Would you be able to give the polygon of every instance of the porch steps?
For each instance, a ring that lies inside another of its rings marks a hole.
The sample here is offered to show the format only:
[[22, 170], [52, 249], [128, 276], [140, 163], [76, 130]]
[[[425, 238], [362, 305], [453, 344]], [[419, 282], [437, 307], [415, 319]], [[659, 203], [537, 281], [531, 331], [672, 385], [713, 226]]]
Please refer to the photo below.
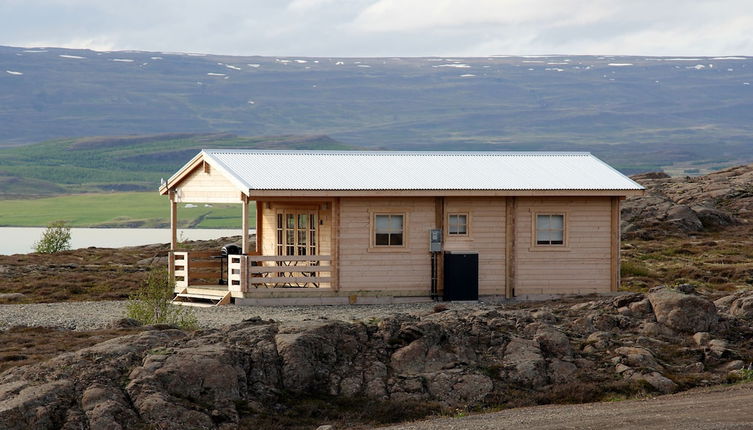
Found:
[[230, 304], [231, 300], [231, 293], [228, 291], [217, 291], [216, 293], [212, 292], [208, 294], [204, 291], [200, 292], [189, 291], [189, 289], [185, 289], [176, 295], [171, 303], [178, 305], [201, 307], [210, 307]]

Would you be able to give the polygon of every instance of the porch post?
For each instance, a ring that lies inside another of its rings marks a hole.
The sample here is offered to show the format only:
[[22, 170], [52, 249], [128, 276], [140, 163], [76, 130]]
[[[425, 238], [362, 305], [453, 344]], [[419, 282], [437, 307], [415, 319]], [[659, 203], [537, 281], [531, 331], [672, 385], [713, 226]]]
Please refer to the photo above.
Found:
[[242, 254], [247, 255], [249, 251], [249, 205], [248, 198], [245, 194], [241, 194], [242, 206]]
[[258, 200], [256, 202], [256, 251], [258, 255], [262, 255], [263, 250], [262, 249], [263, 237], [262, 239], [263, 227], [262, 223], [263, 219], [263, 202]]
[[168, 258], [168, 271], [169, 279], [172, 283], [175, 278], [175, 259], [174, 252], [177, 247], [177, 203], [175, 199], [175, 192], [171, 190], [169, 193], [170, 203], [170, 217], [171, 235], [170, 250]]

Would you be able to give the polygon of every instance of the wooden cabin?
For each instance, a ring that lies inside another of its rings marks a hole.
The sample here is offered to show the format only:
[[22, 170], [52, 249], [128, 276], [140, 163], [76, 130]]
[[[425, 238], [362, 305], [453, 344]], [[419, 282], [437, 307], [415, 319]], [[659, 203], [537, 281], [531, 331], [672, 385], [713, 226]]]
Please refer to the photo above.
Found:
[[[620, 202], [624, 197], [643, 194], [643, 188], [589, 153], [534, 152], [395, 152], [203, 150], [160, 187], [160, 193], [170, 197], [172, 228], [170, 271], [176, 282], [176, 294], [219, 297], [215, 300], [240, 304], [319, 304], [404, 302], [435, 299], [530, 298], [564, 294], [604, 293], [616, 290], [619, 284], [620, 253]], [[180, 250], [175, 236], [179, 203], [239, 203], [242, 220], [242, 253], [223, 259], [219, 252]], [[251, 248], [249, 211], [255, 210], [256, 245]], [[227, 284], [216, 285], [223, 272]]]

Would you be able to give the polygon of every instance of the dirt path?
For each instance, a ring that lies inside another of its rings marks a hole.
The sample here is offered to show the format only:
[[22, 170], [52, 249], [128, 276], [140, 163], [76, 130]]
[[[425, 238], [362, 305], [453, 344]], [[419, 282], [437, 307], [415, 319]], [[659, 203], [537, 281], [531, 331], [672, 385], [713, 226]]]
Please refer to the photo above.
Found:
[[694, 430], [753, 429], [753, 384], [698, 389], [678, 394], [658, 397], [645, 400], [636, 400], [608, 403], [595, 403], [579, 405], [552, 405], [514, 409], [493, 413], [475, 415], [459, 418], [443, 418], [390, 427], [391, 430], [470, 430], [535, 429], [539, 430], [590, 429], [671, 429]]

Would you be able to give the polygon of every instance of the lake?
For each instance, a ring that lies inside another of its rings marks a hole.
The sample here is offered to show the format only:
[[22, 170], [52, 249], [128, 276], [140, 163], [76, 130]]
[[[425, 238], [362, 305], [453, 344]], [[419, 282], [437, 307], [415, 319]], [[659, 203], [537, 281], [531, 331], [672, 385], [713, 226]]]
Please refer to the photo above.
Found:
[[[160, 243], [170, 243], [170, 229], [125, 228], [121, 229], [83, 228], [71, 228], [71, 244], [73, 249], [91, 247], [112, 248]], [[0, 253], [5, 255], [32, 252], [34, 243], [40, 239], [45, 227], [0, 227]], [[178, 229], [179, 240], [206, 240], [229, 236], [240, 235], [241, 229]], [[250, 233], [254, 234], [253, 228]]]

